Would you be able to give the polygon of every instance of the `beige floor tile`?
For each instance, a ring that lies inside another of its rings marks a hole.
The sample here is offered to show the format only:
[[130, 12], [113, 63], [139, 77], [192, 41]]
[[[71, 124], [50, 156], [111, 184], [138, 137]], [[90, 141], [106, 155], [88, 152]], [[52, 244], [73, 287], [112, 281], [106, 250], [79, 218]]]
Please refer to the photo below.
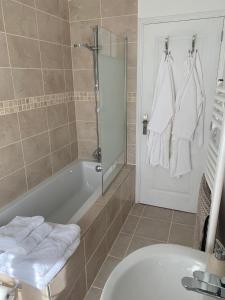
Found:
[[94, 281], [93, 285], [94, 287], [103, 288], [109, 276], [113, 270], [117, 265], [120, 261], [121, 260], [110, 256], [108, 256], [102, 266]]
[[193, 246], [194, 228], [193, 226], [184, 225], [178, 224], [172, 224], [169, 240], [169, 243], [173, 243], [191, 247]]
[[137, 203], [139, 204], [135, 204], [133, 208], [131, 210], [129, 214], [135, 216], [142, 216], [145, 206], [146, 205], [141, 204]]
[[172, 217], [172, 215], [173, 211], [169, 209], [163, 208], [152, 206], [147, 206], [146, 204], [143, 214], [143, 216], [148, 218], [159, 219], [157, 220], [171, 221]]
[[117, 238], [112, 247], [109, 253], [109, 255], [119, 258], [123, 258], [126, 253], [127, 247], [128, 249], [129, 244], [131, 241], [132, 236], [124, 233], [120, 233]]
[[185, 212], [178, 211], [174, 211], [173, 219], [173, 223], [177, 223], [181, 224], [190, 225], [194, 226], [196, 221], [196, 214], [189, 213]]
[[169, 232], [170, 224], [170, 222], [159, 220], [149, 219], [145, 218], [141, 218], [141, 219], [136, 230], [135, 235], [144, 237], [157, 240], [163, 241], [167, 241]]
[[136, 228], [139, 218], [135, 216], [131, 216], [129, 215], [124, 224], [122, 227], [121, 232], [123, 232], [129, 234], [133, 234]]
[[137, 236], [134, 236], [128, 249], [127, 253], [126, 253], [127, 255], [139, 249], [150, 245], [164, 243], [159, 241], [158, 241]]
[[102, 289], [94, 288], [90, 288], [90, 289], [86, 296], [84, 300], [100, 300], [101, 295], [102, 291]]

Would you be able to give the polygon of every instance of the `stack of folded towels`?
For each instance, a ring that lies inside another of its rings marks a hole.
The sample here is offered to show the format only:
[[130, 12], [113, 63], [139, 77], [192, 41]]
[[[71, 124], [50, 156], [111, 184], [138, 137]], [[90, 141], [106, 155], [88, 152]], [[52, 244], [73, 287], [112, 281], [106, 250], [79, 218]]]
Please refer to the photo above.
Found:
[[80, 243], [80, 227], [74, 224], [65, 225], [44, 223], [44, 217], [38, 216], [33, 217], [16, 217], [8, 224], [0, 228], [0, 273], [8, 275], [39, 289], [43, 289], [55, 276], [65, 264], [68, 259], [76, 250]]

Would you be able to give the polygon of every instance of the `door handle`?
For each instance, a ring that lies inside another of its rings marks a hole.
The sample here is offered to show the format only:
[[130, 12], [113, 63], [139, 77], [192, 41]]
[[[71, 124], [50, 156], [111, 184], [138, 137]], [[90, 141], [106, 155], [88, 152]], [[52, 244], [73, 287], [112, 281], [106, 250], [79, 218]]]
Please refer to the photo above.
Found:
[[143, 117], [143, 122], [142, 120], [143, 126], [143, 135], [147, 135], [147, 129], [149, 121], [148, 118], [148, 114], [145, 114]]

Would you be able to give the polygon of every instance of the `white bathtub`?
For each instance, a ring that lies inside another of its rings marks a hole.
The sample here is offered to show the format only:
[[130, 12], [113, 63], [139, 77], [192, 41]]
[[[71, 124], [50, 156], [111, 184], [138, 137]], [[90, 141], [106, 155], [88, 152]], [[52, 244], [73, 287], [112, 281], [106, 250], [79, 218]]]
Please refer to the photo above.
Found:
[[29, 216], [40, 215], [44, 216], [47, 221], [64, 224], [69, 223], [76, 223], [94, 203], [101, 194], [101, 179], [102, 181], [101, 173], [98, 173], [94, 170], [97, 164], [93, 162], [81, 161], [76, 161], [63, 169], [28, 192], [15, 200], [0, 210], [0, 226], [1, 226], [7, 223], [14, 217], [18, 215], [23, 216]]

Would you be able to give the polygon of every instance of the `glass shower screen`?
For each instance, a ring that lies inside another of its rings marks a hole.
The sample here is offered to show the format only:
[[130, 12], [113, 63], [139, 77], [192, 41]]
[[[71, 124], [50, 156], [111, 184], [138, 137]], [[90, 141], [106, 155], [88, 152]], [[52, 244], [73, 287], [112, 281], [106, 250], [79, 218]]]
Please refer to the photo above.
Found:
[[103, 192], [104, 192], [126, 162], [126, 82], [126, 57], [127, 41], [124, 37], [120, 37], [103, 28], [99, 27], [98, 30], [98, 61], [99, 83], [99, 99], [100, 103], [99, 120], [99, 138], [102, 156], [102, 172]]

